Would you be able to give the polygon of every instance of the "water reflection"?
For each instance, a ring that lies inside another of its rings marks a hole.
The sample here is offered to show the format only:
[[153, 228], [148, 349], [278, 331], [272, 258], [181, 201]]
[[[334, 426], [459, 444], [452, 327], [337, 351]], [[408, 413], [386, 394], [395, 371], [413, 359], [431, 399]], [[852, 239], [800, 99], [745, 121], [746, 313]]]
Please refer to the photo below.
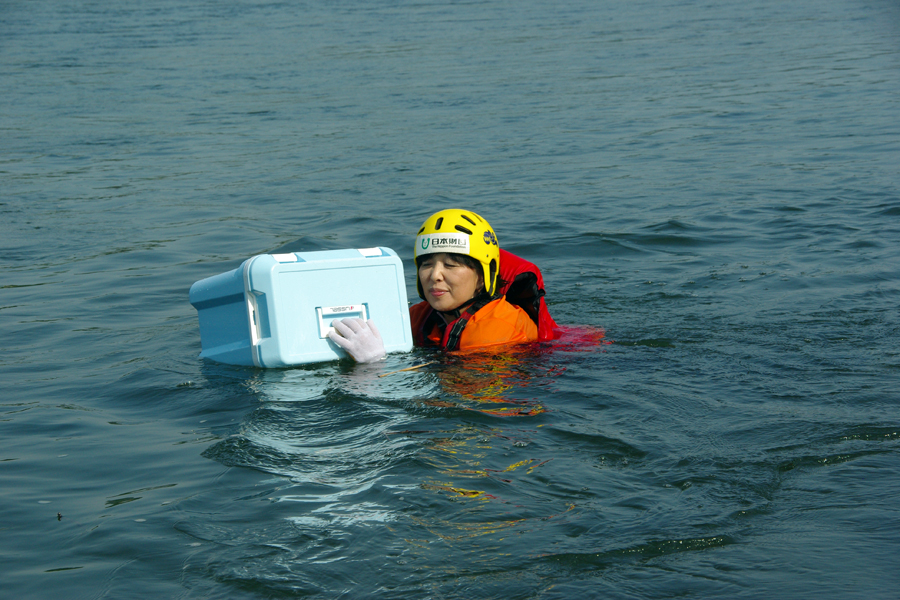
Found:
[[[391, 548], [391, 560], [413, 562], [421, 574], [440, 578], [465, 565], [503, 564], [524, 535], [546, 538], [548, 529], [565, 528], [571, 518], [579, 519], [571, 497], [547, 492], [566, 462], [556, 446], [539, 441], [561, 376], [568, 371], [573, 353], [598, 349], [603, 342], [602, 330], [580, 330], [553, 343], [466, 354], [422, 353], [391, 357], [375, 366], [331, 363], [286, 370], [249, 370], [242, 386], [258, 403], [231, 434], [208, 448], [203, 455], [226, 465], [244, 467], [276, 476], [266, 483], [264, 514], [247, 517], [255, 523], [279, 519], [290, 525], [294, 542], [283, 528], [267, 546], [303, 547], [302, 553], [289, 553], [288, 563], [303, 555], [336, 579], [350, 577], [377, 578], [381, 565], [369, 549], [360, 554], [353, 547], [376, 536], [380, 545]], [[213, 561], [240, 561], [243, 529], [216, 533], [217, 541], [227, 540], [235, 548]], [[261, 534], [257, 531], [247, 538], [249, 553]], [[336, 561], [333, 545], [340, 539], [342, 560]]]

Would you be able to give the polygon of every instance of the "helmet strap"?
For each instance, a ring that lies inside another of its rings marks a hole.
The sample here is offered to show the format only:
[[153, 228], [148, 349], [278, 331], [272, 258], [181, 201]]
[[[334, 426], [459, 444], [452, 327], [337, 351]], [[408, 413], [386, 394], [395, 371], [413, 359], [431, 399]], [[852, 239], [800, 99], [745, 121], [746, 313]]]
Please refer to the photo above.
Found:
[[496, 293], [497, 260], [491, 260], [489, 267], [489, 281], [485, 283], [486, 285], [485, 290], [495, 289]]
[[448, 351], [453, 351], [457, 349], [462, 334], [470, 318], [483, 307], [495, 299], [485, 291], [483, 291], [478, 294], [464, 307], [459, 308], [452, 312], [459, 313], [455, 319], [455, 321], [451, 321], [452, 325], [447, 339], [447, 343], [443, 350]]

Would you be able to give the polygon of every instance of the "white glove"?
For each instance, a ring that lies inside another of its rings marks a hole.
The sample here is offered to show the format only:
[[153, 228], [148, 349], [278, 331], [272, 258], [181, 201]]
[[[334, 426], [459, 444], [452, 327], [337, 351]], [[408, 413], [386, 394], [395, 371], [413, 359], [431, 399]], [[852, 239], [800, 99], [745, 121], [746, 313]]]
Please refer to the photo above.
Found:
[[359, 363], [373, 362], [384, 358], [386, 354], [382, 338], [372, 319], [367, 322], [357, 318], [347, 318], [333, 322], [334, 331], [329, 332], [328, 337], [336, 344], [342, 348], [354, 358]]

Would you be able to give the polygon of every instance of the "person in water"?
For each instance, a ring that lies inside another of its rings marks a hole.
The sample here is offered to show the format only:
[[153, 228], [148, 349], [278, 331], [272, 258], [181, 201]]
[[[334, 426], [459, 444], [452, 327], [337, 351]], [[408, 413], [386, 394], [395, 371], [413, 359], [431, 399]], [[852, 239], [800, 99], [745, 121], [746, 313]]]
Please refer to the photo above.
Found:
[[[536, 266], [500, 248], [495, 234], [488, 222], [474, 212], [449, 208], [434, 214], [425, 221], [417, 235], [414, 251], [417, 273], [417, 291], [423, 301], [409, 308], [414, 345], [438, 347], [446, 351], [461, 351], [554, 339], [556, 326], [546, 307], [542, 275]], [[358, 319], [334, 321], [334, 330], [328, 337], [359, 362], [372, 362], [385, 357], [383, 342], [375, 324]]]

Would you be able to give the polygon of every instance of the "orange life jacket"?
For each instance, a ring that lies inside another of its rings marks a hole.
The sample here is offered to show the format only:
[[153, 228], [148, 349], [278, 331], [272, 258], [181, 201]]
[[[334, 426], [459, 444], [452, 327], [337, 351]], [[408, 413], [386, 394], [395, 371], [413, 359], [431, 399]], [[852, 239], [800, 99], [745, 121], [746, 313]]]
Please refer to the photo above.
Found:
[[496, 296], [487, 303], [479, 302], [463, 311], [456, 320], [448, 324], [426, 301], [410, 307], [410, 317], [414, 343], [418, 346], [438, 346], [447, 351], [464, 350], [498, 345], [550, 340], [557, 337], [556, 324], [548, 312], [544, 299], [543, 281], [539, 270], [535, 265], [501, 249], [499, 278], [503, 283]]
[[[425, 302], [419, 303], [410, 308], [411, 324], [414, 332], [414, 342], [420, 346], [439, 346], [448, 350], [464, 350], [506, 344], [538, 341], [538, 328], [525, 311], [501, 298], [497, 298], [481, 308], [462, 323], [466, 316], [465, 312], [453, 322], [445, 325], [442, 318]], [[463, 324], [458, 333], [454, 336], [454, 329], [456, 324]], [[455, 344], [451, 345], [451, 337], [455, 337]], [[431, 319], [429, 324], [429, 316], [438, 317]]]

